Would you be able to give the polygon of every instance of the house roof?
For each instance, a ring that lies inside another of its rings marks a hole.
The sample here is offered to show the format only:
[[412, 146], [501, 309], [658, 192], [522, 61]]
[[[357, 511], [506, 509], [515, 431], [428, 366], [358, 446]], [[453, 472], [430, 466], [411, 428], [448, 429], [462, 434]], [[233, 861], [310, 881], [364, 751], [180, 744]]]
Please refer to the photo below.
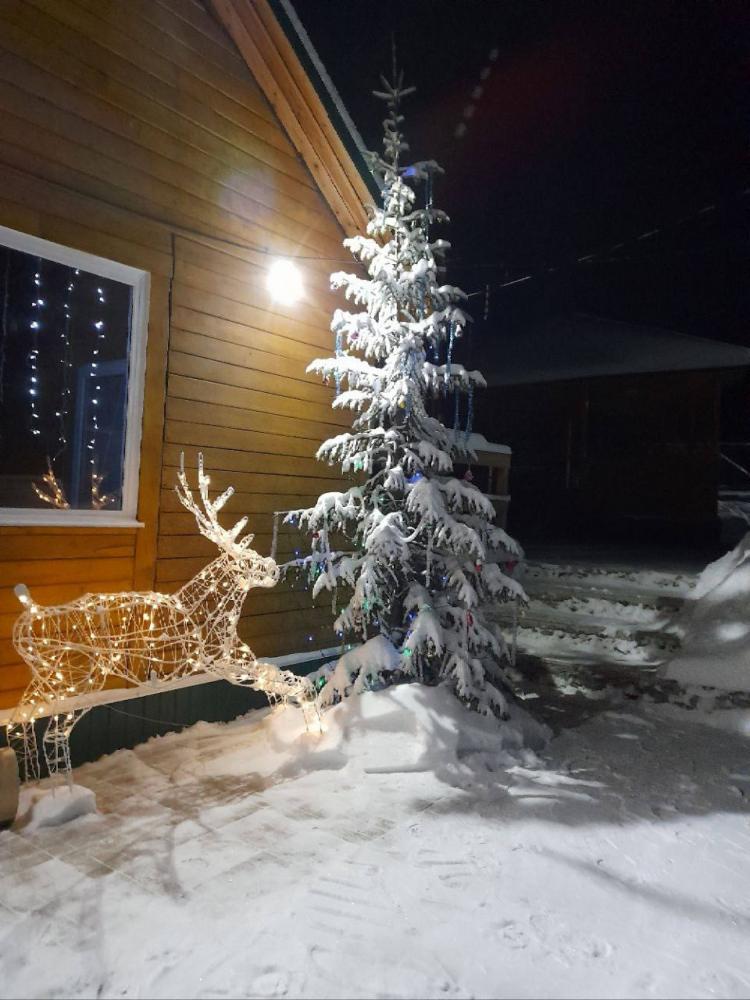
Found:
[[647, 327], [581, 314], [572, 315], [548, 320], [504, 338], [499, 334], [492, 344], [492, 353], [480, 363], [488, 385], [494, 386], [557, 381], [626, 374], [750, 367], [750, 349], [740, 346], [653, 327]]
[[275, 14], [301, 61], [342, 141], [367, 187], [373, 199], [380, 199], [381, 187], [370, 167], [367, 154], [368, 149], [344, 102], [303, 25], [291, 0], [268, 0]]
[[361, 140], [357, 141], [356, 132], [308, 38], [294, 26], [298, 22], [290, 3], [278, 7], [276, 14], [268, 0], [209, 0], [210, 7], [233, 41], [319, 187], [320, 192], [347, 234], [363, 231], [368, 217], [366, 206], [374, 200], [366, 179], [367, 172], [362, 155]]

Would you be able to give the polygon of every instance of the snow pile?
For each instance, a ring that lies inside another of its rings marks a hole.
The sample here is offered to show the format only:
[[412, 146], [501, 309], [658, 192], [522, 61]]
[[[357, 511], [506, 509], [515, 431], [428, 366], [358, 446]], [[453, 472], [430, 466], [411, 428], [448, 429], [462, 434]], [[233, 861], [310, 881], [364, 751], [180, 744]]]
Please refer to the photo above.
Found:
[[485, 774], [519, 763], [536, 764], [535, 751], [543, 749], [552, 734], [547, 726], [534, 720], [520, 705], [511, 705], [509, 718], [503, 721], [477, 714], [457, 700], [447, 684], [433, 687], [409, 682], [382, 690], [364, 692], [358, 697], [348, 698], [321, 714], [320, 732], [306, 732], [301, 713], [292, 710], [270, 714], [262, 726], [263, 746], [255, 746], [251, 770], [274, 783], [298, 775], [331, 768], [344, 769], [352, 775], [430, 772], [441, 781], [458, 788], [475, 781], [477, 769]]
[[84, 815], [96, 813], [96, 797], [93, 791], [77, 784], [69, 785], [65, 784], [51, 787], [23, 786], [20, 792], [16, 825], [31, 830], [63, 824]]
[[676, 625], [682, 639], [682, 650], [666, 665], [665, 676], [683, 684], [702, 685], [726, 690], [750, 692], [750, 532], [734, 549], [706, 567], [700, 575]]
[[478, 765], [490, 771], [518, 763], [519, 759], [527, 763], [535, 761], [534, 752], [545, 745], [550, 735], [547, 727], [535, 721], [521, 707], [513, 706], [510, 718], [503, 722], [474, 713], [457, 700], [448, 686], [430, 687], [418, 684], [404, 684], [377, 692], [366, 692], [359, 697], [345, 700], [323, 716], [323, 732], [318, 750], [345, 751], [348, 764], [367, 773], [432, 771], [452, 784], [459, 783]]
[[349, 650], [340, 657], [332, 671], [328, 671], [328, 664], [313, 676], [314, 682], [318, 678], [327, 680], [325, 686], [321, 692], [320, 701], [323, 706], [328, 706], [350, 694], [361, 694], [368, 690], [382, 686], [382, 679], [402, 669], [402, 659], [398, 651], [384, 635], [376, 635], [359, 646]]

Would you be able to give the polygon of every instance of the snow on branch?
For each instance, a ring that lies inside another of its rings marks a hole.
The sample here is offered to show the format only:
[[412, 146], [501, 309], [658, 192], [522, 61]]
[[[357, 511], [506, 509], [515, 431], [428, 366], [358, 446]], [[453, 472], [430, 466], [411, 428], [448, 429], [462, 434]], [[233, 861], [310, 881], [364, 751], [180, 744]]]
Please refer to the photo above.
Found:
[[[492, 619], [493, 603], [525, 600], [521, 587], [492, 560], [495, 552], [514, 555], [521, 550], [505, 532], [493, 525], [494, 506], [472, 483], [454, 477], [453, 460], [472, 460], [469, 421], [465, 430], [447, 428], [440, 417], [447, 396], [470, 395], [486, 385], [481, 373], [454, 361], [453, 348], [471, 319], [461, 306], [467, 298], [460, 288], [442, 280], [442, 259], [451, 244], [432, 235], [430, 228], [448, 219], [432, 202], [432, 181], [441, 169], [431, 159], [404, 166], [400, 158], [408, 147], [403, 137], [400, 102], [408, 91], [398, 79], [378, 92], [388, 103], [382, 153], [370, 156], [372, 167], [383, 178], [382, 203], [373, 212], [364, 234], [351, 235], [344, 244], [367, 273], [334, 272], [330, 284], [357, 308], [335, 310], [331, 322], [336, 355], [312, 361], [307, 370], [336, 385], [335, 409], [354, 411], [351, 430], [329, 438], [318, 447], [317, 458], [359, 478], [357, 488], [323, 494], [313, 506], [294, 515], [301, 528], [312, 533], [316, 596], [347, 583], [347, 598], [336, 619], [335, 629], [351, 641], [365, 641], [360, 653], [346, 652], [323, 691], [327, 703], [372, 685], [406, 677], [450, 684], [458, 696], [483, 713], [505, 711], [501, 662], [505, 654], [504, 640]], [[321, 540], [340, 530], [351, 543], [352, 553], [328, 552]]]

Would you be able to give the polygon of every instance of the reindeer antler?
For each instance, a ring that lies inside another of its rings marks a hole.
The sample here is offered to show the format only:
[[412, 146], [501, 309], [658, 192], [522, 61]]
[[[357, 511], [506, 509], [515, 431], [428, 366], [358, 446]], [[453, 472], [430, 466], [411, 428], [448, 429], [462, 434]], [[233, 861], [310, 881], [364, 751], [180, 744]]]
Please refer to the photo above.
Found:
[[202, 452], [198, 456], [198, 487], [203, 510], [196, 503], [185, 472], [183, 451], [180, 457], [179, 481], [175, 488], [179, 499], [185, 508], [193, 513], [201, 533], [220, 547], [230, 550], [245, 550], [255, 537], [251, 533], [238, 542], [238, 538], [248, 523], [248, 517], [243, 517], [230, 529], [223, 528], [218, 522], [218, 513], [234, 494], [234, 487], [230, 486], [214, 500], [210, 500], [208, 489], [211, 478], [205, 474]]

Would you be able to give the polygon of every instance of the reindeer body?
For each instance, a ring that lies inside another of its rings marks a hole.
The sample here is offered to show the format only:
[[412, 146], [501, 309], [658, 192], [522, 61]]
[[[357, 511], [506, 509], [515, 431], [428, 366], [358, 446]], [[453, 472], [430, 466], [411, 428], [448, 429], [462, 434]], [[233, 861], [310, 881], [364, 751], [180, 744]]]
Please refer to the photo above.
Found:
[[[226, 648], [228, 640], [232, 646], [239, 642], [236, 632], [242, 607], [251, 585], [245, 574], [238, 570], [235, 560], [223, 553], [178, 591], [175, 597], [203, 636], [204, 654], [209, 661], [217, 661], [232, 652]], [[260, 570], [266, 574], [252, 585], [268, 587], [276, 583], [279, 574], [273, 560], [262, 560], [265, 565]]]
[[177, 490], [181, 502], [195, 515], [200, 532], [220, 546], [221, 554], [172, 596], [156, 592], [86, 595], [67, 604], [53, 607], [38, 607], [22, 585], [15, 589], [26, 608], [14, 624], [13, 643], [31, 670], [32, 678], [8, 727], [8, 738], [21, 748], [26, 778], [39, 777], [39, 757], [34, 726], [35, 719], [50, 717], [42, 744], [50, 773], [71, 769], [69, 738], [75, 724], [89, 708], [76, 707], [76, 698], [103, 689], [111, 678], [118, 678], [130, 685], [155, 684], [200, 672], [217, 675], [233, 683], [264, 690], [272, 700], [311, 701], [312, 693], [309, 681], [269, 664], [258, 663], [251, 649], [240, 640], [236, 629], [244, 601], [251, 587], [273, 587], [279, 578], [276, 563], [251, 549], [252, 534], [238, 540], [247, 518], [228, 530], [219, 526], [217, 513], [233, 493], [231, 488], [214, 501], [209, 500], [208, 483], [200, 455], [198, 479], [203, 511], [194, 502], [182, 465]]

